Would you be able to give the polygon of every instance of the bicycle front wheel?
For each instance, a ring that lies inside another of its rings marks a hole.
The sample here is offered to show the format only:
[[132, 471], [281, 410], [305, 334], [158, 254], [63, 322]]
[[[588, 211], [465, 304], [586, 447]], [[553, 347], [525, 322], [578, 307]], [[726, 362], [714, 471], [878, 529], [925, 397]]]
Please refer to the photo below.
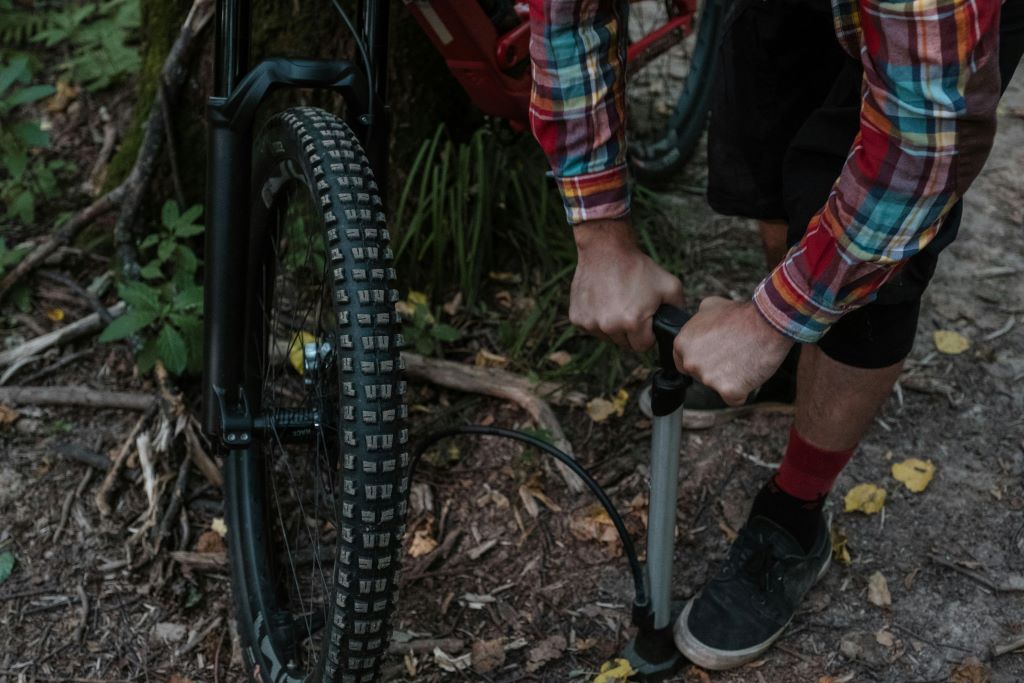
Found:
[[394, 610], [408, 487], [408, 456], [398, 320], [394, 310], [393, 270], [381, 200], [368, 162], [351, 130], [337, 117], [315, 108], [295, 108], [272, 117], [255, 142], [246, 315], [246, 346], [240, 354], [248, 405], [264, 422], [250, 449], [229, 453], [225, 479], [232, 581], [238, 629], [249, 675], [255, 681], [317, 681], [351, 683], [376, 682], [390, 636], [390, 617]]

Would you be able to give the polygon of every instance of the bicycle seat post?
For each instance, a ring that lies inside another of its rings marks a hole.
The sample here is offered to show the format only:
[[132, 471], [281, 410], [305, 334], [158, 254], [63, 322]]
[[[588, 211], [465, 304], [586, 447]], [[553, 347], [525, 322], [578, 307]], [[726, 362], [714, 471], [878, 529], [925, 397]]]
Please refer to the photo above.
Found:
[[691, 380], [676, 369], [672, 353], [675, 336], [689, 318], [685, 312], [664, 305], [657, 310], [653, 324], [658, 347], [660, 368], [654, 374], [652, 387], [651, 404], [653, 415], [650, 462], [650, 493], [647, 556], [648, 606], [634, 605], [634, 618], [639, 630], [623, 654], [637, 672], [636, 677], [641, 680], [654, 681], [669, 677], [685, 664], [685, 660], [675, 647], [672, 636], [672, 616], [671, 589], [683, 399]]

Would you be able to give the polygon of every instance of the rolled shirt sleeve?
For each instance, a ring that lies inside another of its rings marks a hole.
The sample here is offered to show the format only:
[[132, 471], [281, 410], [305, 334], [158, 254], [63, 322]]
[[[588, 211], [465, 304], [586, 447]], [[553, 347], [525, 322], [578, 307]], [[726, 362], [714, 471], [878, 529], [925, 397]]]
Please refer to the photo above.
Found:
[[980, 171], [992, 144], [1000, 85], [998, 66], [999, 0], [916, 0], [912, 3], [877, 0], [832, 0], [838, 35], [849, 51], [859, 55], [864, 70], [859, 134], [823, 208], [812, 219], [802, 240], [790, 250], [783, 262], [757, 287], [753, 299], [759, 311], [777, 330], [799, 342], [817, 342], [842, 315], [871, 301], [878, 290], [904, 262], [932, 241], [943, 219]]
[[533, 133], [545, 152], [556, 179], [570, 225], [590, 220], [618, 218], [630, 213], [630, 183], [626, 160], [626, 133], [625, 126], [626, 4], [616, 0], [530, 0], [531, 51], [533, 80], [530, 110], [530, 122]]

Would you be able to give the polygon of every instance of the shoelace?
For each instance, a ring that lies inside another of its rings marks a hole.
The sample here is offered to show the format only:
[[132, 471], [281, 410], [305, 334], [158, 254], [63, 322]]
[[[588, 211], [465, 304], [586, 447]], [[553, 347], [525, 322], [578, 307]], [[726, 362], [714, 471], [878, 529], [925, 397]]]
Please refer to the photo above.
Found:
[[[737, 541], [740, 551], [731, 557], [725, 570], [730, 574], [735, 575], [741, 571], [749, 577], [762, 593], [772, 593], [776, 584], [781, 588], [785, 584], [785, 571], [777, 571], [804, 558], [793, 555], [780, 555], [775, 552], [774, 546], [762, 537], [756, 535], [743, 528]], [[773, 582], [773, 578], [778, 580]]]

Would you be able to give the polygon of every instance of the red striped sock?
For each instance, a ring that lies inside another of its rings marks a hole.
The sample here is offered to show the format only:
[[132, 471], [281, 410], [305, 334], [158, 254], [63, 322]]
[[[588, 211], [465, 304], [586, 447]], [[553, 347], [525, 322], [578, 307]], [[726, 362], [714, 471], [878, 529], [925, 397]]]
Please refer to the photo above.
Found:
[[784, 458], [774, 479], [777, 486], [787, 494], [804, 501], [812, 501], [823, 497], [829, 493], [837, 477], [853, 455], [854, 449], [839, 451], [830, 451], [822, 449], [805, 440], [793, 426], [790, 431], [789, 440]]

